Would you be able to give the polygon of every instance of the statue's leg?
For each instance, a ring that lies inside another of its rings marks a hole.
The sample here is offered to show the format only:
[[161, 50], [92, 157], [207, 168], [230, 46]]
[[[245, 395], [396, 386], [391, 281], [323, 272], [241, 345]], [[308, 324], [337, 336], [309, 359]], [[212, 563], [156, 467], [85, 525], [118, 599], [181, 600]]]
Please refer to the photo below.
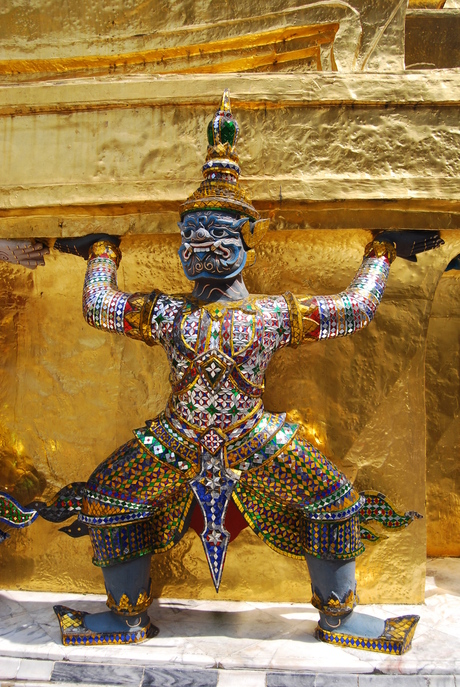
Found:
[[117, 450], [94, 471], [86, 485], [80, 518], [88, 527], [93, 550], [93, 563], [102, 569], [108, 596], [107, 604], [110, 610], [96, 615], [61, 607], [55, 609], [59, 619], [64, 644], [96, 644], [140, 642], [157, 633], [146, 612], [151, 602], [150, 589], [150, 569], [151, 553], [161, 547], [155, 533], [162, 526], [157, 521], [157, 512], [161, 513], [161, 498], [157, 508], [157, 495], [162, 489], [171, 500], [175, 485], [175, 478], [166, 470], [160, 470], [155, 457], [148, 454], [137, 440], [132, 440]]
[[310, 554], [305, 554], [312, 585], [313, 603], [320, 613], [319, 626], [329, 632], [339, 631], [366, 637], [378, 637], [383, 633], [385, 621], [369, 615], [354, 612], [354, 608], [358, 600], [356, 595], [355, 566], [355, 560], [327, 560], [315, 557]]
[[93, 563], [102, 569], [107, 590], [109, 611], [96, 614], [90, 614], [63, 607], [56, 607], [64, 644], [85, 644], [130, 643], [143, 641], [156, 634], [157, 630], [150, 622], [147, 611], [151, 602], [150, 569], [151, 554], [168, 549], [179, 541], [186, 528], [193, 497], [185, 478], [153, 451], [148, 451], [136, 438], [119, 448], [93, 472], [85, 486], [80, 518], [88, 527], [93, 550]]
[[93, 549], [93, 562], [102, 568], [107, 594], [108, 611], [92, 614], [60, 606], [54, 607], [60, 623], [63, 643], [68, 645], [85, 644], [96, 645], [118, 643], [138, 643], [158, 634], [157, 628], [151, 624], [147, 611], [152, 600], [151, 593], [150, 568], [151, 556], [149, 552], [150, 534], [150, 522], [146, 520], [116, 526], [98, 527], [90, 527], [89, 531]]
[[339, 470], [299, 432], [281, 452], [273, 451], [275, 458], [242, 475], [234, 495], [250, 526], [273, 548], [288, 555], [305, 555], [312, 581], [313, 594], [312, 603], [320, 612], [320, 621], [315, 635], [319, 640], [333, 644], [397, 654], [409, 650], [419, 616], [406, 616], [384, 620], [353, 611], [357, 601], [355, 589], [355, 560], [364, 550], [360, 537], [360, 511], [365, 501]]
[[315, 636], [322, 641], [338, 645], [394, 654], [402, 654], [410, 648], [412, 640], [419, 617], [412, 615], [390, 618], [385, 620], [363, 613], [359, 613], [354, 610], [358, 600], [356, 589], [354, 552], [359, 553], [359, 513], [345, 520], [337, 522], [306, 520], [305, 554], [312, 585], [312, 604], [319, 610], [320, 618]]
[[131, 629], [146, 628], [150, 622], [147, 610], [151, 602], [150, 595], [150, 571], [151, 555], [146, 555], [133, 560], [107, 567], [102, 569], [108, 600], [109, 611], [86, 615], [84, 619], [85, 628], [97, 632], [125, 632]]

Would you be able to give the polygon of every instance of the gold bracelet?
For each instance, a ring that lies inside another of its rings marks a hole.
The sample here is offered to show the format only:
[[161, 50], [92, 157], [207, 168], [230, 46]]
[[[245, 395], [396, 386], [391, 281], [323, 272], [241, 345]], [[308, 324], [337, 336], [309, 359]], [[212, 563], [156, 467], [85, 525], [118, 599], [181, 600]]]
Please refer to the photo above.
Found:
[[140, 323], [139, 330], [143, 340], [147, 345], [152, 346], [157, 342], [152, 336], [151, 329], [151, 324], [152, 314], [160, 292], [155, 290], [154, 290], [144, 302], [140, 314]]
[[384, 256], [389, 260], [390, 264], [394, 261], [397, 256], [396, 251], [395, 245], [386, 241], [379, 241], [378, 238], [367, 244], [364, 253], [364, 257], [368, 257], [372, 251], [377, 258]]
[[290, 292], [286, 292], [284, 295], [288, 308], [290, 322], [291, 336], [290, 346], [294, 347], [298, 346], [302, 341], [302, 318], [296, 297]]
[[97, 257], [107, 257], [115, 261], [117, 268], [119, 266], [122, 256], [120, 249], [116, 245], [111, 243], [107, 241], [98, 241], [93, 244], [90, 249], [89, 254], [89, 259]]

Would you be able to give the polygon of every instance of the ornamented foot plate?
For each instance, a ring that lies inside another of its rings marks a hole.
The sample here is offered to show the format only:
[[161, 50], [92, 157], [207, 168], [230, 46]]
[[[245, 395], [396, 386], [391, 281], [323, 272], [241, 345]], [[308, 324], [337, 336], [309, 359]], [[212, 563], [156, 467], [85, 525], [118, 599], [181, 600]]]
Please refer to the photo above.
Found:
[[140, 643], [157, 635], [159, 631], [157, 627], [150, 623], [145, 628], [138, 628], [124, 632], [103, 632], [99, 633], [86, 629], [84, 622], [84, 617], [89, 614], [60, 605], [53, 607], [59, 621], [63, 645], [97, 645], [120, 644]]
[[416, 626], [419, 620], [419, 616], [413, 615], [409, 615], [386, 619], [383, 634], [376, 638], [369, 638], [348, 634], [328, 631], [323, 629], [318, 625], [315, 632], [315, 636], [318, 640], [344, 647], [354, 648], [385, 653], [396, 655], [400, 655], [406, 652], [410, 649]]

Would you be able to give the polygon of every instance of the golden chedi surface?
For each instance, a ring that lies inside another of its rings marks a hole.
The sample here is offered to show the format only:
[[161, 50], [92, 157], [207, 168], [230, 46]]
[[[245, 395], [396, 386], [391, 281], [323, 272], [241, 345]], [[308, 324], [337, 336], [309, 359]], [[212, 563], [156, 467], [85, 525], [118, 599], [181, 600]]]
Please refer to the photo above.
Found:
[[0, 63], [0, 74], [18, 79], [51, 74], [114, 73], [232, 73], [249, 71], [292, 72], [343, 70], [348, 71], [391, 71], [404, 69], [404, 22], [406, 3], [399, 0], [381, 0], [371, 3], [361, 0], [332, 3], [322, 0], [275, 0], [259, 5], [240, 0], [229, 3], [213, 3], [185, 0], [164, 3], [153, 0], [141, 3], [131, 0], [118, 7], [99, 0], [89, 4], [51, 0], [44, 13], [41, 0], [26, 2], [9, 2], [2, 13]]

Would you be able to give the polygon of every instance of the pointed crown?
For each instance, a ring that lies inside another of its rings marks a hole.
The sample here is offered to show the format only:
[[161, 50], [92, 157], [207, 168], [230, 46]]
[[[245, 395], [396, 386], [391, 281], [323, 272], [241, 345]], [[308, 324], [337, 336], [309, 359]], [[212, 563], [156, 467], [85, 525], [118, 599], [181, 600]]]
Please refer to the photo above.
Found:
[[208, 210], [227, 211], [244, 216], [251, 220], [258, 220], [260, 216], [239, 184], [240, 169], [238, 156], [235, 149], [239, 131], [238, 125], [232, 114], [230, 102], [229, 91], [225, 89], [220, 106], [207, 128], [208, 147], [206, 161], [202, 168], [204, 178], [199, 187], [180, 207], [181, 218], [187, 213], [199, 210]]

